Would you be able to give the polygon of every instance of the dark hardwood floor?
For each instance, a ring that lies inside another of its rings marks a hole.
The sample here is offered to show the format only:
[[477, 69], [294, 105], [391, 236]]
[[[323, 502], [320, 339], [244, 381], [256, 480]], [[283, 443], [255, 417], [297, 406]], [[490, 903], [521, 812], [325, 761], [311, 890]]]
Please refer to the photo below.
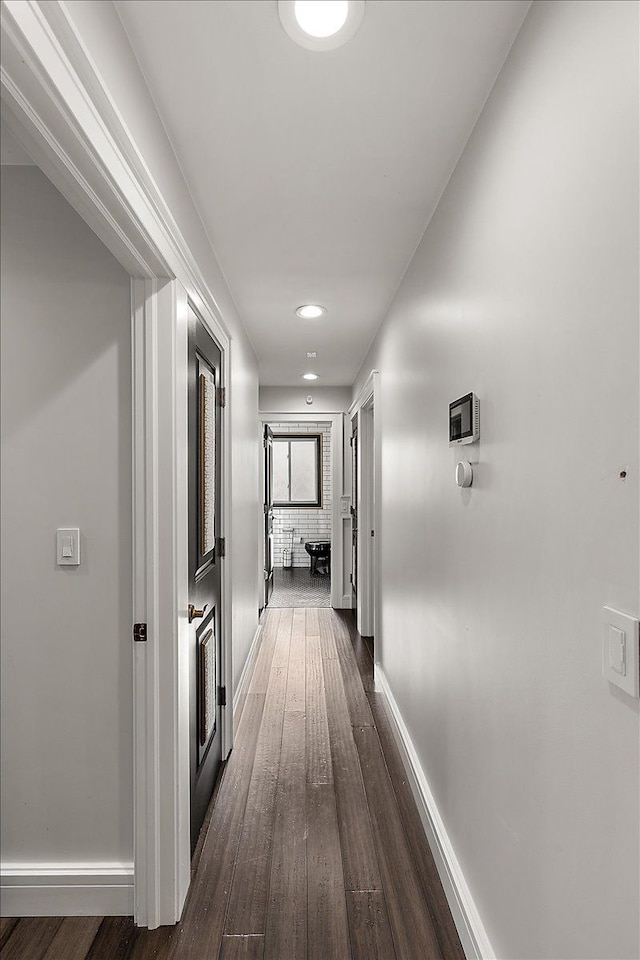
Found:
[[370, 644], [358, 635], [349, 612], [310, 608], [266, 610], [261, 648], [236, 737], [235, 747], [223, 770], [194, 859], [192, 883], [181, 923], [151, 931], [135, 928], [130, 917], [2, 919], [0, 930], [1, 960], [436, 960], [464, 960], [464, 956], [392, 735], [383, 695], [375, 692]]

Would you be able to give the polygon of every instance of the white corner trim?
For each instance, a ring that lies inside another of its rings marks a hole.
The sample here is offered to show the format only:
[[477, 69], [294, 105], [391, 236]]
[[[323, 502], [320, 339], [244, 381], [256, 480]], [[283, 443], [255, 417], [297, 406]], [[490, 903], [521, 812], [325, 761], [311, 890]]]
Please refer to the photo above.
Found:
[[467, 960], [495, 960], [496, 954], [492, 947], [433, 796], [417, 753], [381, 665], [375, 664], [375, 688], [384, 694], [388, 704], [392, 730], [423, 825]]
[[261, 643], [262, 625], [258, 624], [236, 689], [233, 695], [233, 711], [234, 729], [236, 729], [241, 717], [242, 712], [254, 670]]
[[352, 418], [355, 413], [361, 409], [364, 404], [374, 396], [376, 387], [378, 382], [379, 372], [377, 369], [372, 369], [366, 381], [359, 392], [358, 395], [351, 405], [348, 412], [349, 417]]
[[1, 915], [7, 917], [60, 916], [131, 916], [133, 912], [134, 886], [134, 865], [129, 862], [7, 863], [0, 865]]

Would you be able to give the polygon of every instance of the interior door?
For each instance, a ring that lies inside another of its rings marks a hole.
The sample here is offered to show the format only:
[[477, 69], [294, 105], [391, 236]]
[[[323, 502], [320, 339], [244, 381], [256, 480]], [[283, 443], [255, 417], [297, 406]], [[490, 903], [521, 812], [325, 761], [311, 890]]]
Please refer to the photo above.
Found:
[[221, 558], [225, 550], [220, 535], [221, 513], [221, 406], [224, 398], [221, 389], [221, 351], [191, 307], [189, 313], [189, 585], [190, 659], [191, 848], [193, 853], [221, 763], [221, 702], [222, 698], [221, 659]]
[[273, 455], [273, 434], [269, 426], [265, 424], [263, 437], [264, 455], [264, 503], [263, 507], [264, 513], [264, 606], [268, 604], [273, 588], [274, 577], [273, 560], [273, 493], [272, 489]]
[[358, 556], [358, 429], [357, 420], [353, 420], [351, 442], [352, 487], [351, 506], [352, 528], [352, 609], [357, 613]]

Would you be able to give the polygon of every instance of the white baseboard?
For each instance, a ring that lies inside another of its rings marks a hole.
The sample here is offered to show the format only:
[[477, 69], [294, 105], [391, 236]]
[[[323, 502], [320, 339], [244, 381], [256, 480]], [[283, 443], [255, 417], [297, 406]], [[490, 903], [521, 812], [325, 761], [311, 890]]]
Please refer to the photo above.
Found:
[[250, 684], [260, 646], [260, 639], [262, 631], [262, 625], [258, 624], [236, 689], [233, 696], [233, 712], [234, 728], [237, 728]]
[[134, 892], [134, 863], [108, 862], [75, 863], [3, 863], [0, 867], [0, 915], [4, 917], [55, 916], [133, 916]]
[[443, 822], [416, 751], [381, 665], [375, 664], [375, 686], [384, 694], [388, 702], [392, 729], [406, 772], [407, 776], [451, 911], [467, 960], [495, 960], [495, 955]]

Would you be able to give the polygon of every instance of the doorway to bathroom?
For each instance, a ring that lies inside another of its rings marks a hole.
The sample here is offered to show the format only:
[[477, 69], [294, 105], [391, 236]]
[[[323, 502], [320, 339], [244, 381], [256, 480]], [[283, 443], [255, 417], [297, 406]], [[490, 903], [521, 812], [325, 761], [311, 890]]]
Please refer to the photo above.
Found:
[[271, 420], [263, 426], [265, 499], [264, 552], [265, 605], [273, 607], [331, 607], [332, 529], [332, 477], [331, 422], [322, 420]]

